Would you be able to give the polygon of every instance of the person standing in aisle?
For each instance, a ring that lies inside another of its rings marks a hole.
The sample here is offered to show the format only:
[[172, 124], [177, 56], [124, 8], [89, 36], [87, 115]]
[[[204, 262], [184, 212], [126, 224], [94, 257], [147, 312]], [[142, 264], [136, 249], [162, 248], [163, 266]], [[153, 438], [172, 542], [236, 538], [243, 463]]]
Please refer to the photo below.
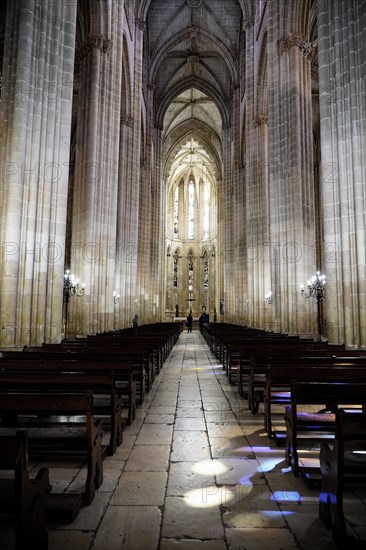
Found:
[[187, 328], [188, 332], [192, 332], [193, 318], [191, 312], [190, 312], [187, 318]]

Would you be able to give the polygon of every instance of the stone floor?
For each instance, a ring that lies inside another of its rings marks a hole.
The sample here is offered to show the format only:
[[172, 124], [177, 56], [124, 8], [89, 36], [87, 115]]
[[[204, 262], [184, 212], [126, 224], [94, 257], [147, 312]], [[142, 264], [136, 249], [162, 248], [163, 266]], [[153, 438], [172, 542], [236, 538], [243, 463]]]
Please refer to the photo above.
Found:
[[[318, 491], [308, 489], [301, 478], [294, 478], [284, 459], [284, 451], [267, 438], [263, 430], [262, 413], [254, 416], [247, 411], [245, 400], [239, 398], [236, 388], [229, 385], [225, 374], [198, 332], [183, 333], [159, 376], [132, 426], [125, 430], [124, 441], [115, 455], [104, 461], [104, 480], [91, 506], [82, 508], [73, 524], [49, 526], [49, 550], [179, 550], [254, 550], [335, 549], [330, 533], [318, 518]], [[365, 535], [365, 507], [351, 516], [360, 536]], [[83, 481], [83, 471], [76, 471], [73, 483], [67, 487], [68, 492], [77, 490]], [[62, 469], [57, 468], [57, 483], [63, 484]], [[65, 469], [64, 483], [69, 483], [70, 471]], [[49, 463], [52, 478], [54, 471]]]

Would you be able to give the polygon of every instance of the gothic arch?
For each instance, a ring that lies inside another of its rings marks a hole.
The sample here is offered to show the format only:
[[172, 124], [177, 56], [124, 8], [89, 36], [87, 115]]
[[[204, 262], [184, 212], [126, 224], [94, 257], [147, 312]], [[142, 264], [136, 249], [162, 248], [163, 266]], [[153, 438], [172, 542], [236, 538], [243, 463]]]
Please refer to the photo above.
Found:
[[166, 160], [164, 168], [164, 179], [168, 179], [169, 172], [175, 155], [182, 145], [190, 139], [195, 138], [202, 143], [202, 146], [206, 149], [208, 153], [213, 159], [215, 167], [218, 180], [221, 180], [222, 175], [221, 160], [215, 148], [202, 134], [194, 130], [190, 129], [181, 136], [178, 140], [174, 140], [174, 144], [172, 146], [166, 154]]

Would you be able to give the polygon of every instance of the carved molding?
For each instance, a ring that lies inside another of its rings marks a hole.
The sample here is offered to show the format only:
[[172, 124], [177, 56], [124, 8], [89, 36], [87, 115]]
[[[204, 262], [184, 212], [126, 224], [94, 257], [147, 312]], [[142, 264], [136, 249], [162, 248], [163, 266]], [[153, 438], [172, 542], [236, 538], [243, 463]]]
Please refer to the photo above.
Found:
[[198, 55], [189, 55], [187, 58], [187, 63], [200, 63], [200, 59]]
[[121, 118], [121, 124], [132, 128], [134, 123], [134, 119], [131, 117], [126, 115], [122, 115]]
[[76, 62], [79, 63], [90, 55], [95, 49], [99, 49], [103, 54], [108, 54], [111, 49], [112, 44], [110, 39], [106, 39], [101, 35], [89, 35], [85, 41], [77, 51], [76, 54]]
[[313, 42], [302, 42], [299, 47], [301, 52], [305, 58], [312, 62], [316, 61], [317, 49], [317, 41]]
[[292, 47], [296, 47], [300, 48], [300, 45], [305, 42], [304, 37], [302, 33], [292, 33], [286, 38], [284, 38], [279, 41], [279, 47], [281, 56], [284, 53], [289, 51]]
[[266, 114], [258, 114], [255, 119], [255, 127], [256, 127], [269, 124], [268, 123], [268, 115]]
[[313, 62], [315, 58], [317, 49], [317, 42], [310, 42], [306, 41], [302, 33], [293, 33], [286, 38], [279, 41], [280, 54], [287, 52], [293, 47], [297, 47], [305, 59], [309, 60]]
[[243, 29], [245, 30], [249, 30], [254, 27], [255, 23], [255, 17], [253, 16], [249, 16], [251, 17], [246, 17], [245, 21], [243, 23]]
[[139, 30], [143, 32], [145, 29], [145, 20], [140, 19], [136, 19], [136, 25]]
[[101, 35], [88, 35], [88, 40], [90, 44], [92, 49], [98, 49], [103, 53], [107, 53], [110, 51], [111, 47], [111, 41], [110, 39], [106, 39]]

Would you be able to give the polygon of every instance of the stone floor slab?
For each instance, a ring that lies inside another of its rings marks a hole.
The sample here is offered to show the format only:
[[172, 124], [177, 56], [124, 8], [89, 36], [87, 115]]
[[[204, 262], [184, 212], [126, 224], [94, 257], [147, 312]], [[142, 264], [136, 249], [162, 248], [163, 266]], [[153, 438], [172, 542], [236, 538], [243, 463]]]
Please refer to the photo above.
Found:
[[167, 481], [167, 472], [125, 471], [121, 476], [111, 499], [110, 504], [114, 506], [137, 506], [141, 505], [152, 506], [162, 506], [164, 503]]
[[196, 461], [205, 460], [211, 458], [210, 453], [209, 445], [206, 432], [201, 431], [189, 432], [178, 431], [174, 433], [171, 457], [171, 461]]
[[106, 513], [99, 529], [92, 550], [155, 550], [158, 548], [161, 518], [161, 512], [157, 506], [111, 506]]
[[143, 445], [154, 445], [159, 444], [164, 445], [168, 445], [171, 443], [173, 428], [171, 425], [163, 424], [146, 424], [142, 426], [142, 427], [136, 440], [136, 445], [142, 444]]
[[219, 506], [194, 508], [186, 499], [177, 497], [166, 497], [162, 531], [163, 538], [186, 538], [209, 539], [224, 539], [224, 533]]
[[167, 471], [169, 466], [170, 446], [168, 445], [137, 445], [133, 448], [125, 467], [125, 471]]
[[215, 482], [214, 473], [214, 467], [210, 468], [209, 464], [205, 469], [205, 462], [211, 463], [212, 461], [203, 461], [204, 463], [196, 462], [182, 462], [172, 463], [169, 472], [169, 476], [167, 492], [167, 496], [179, 496], [184, 497], [189, 491], [202, 489], [203, 491], [206, 484]]
[[174, 427], [174, 431], [206, 431], [206, 424], [203, 418], [197, 418], [189, 417], [187, 418], [179, 417], [175, 419]]

